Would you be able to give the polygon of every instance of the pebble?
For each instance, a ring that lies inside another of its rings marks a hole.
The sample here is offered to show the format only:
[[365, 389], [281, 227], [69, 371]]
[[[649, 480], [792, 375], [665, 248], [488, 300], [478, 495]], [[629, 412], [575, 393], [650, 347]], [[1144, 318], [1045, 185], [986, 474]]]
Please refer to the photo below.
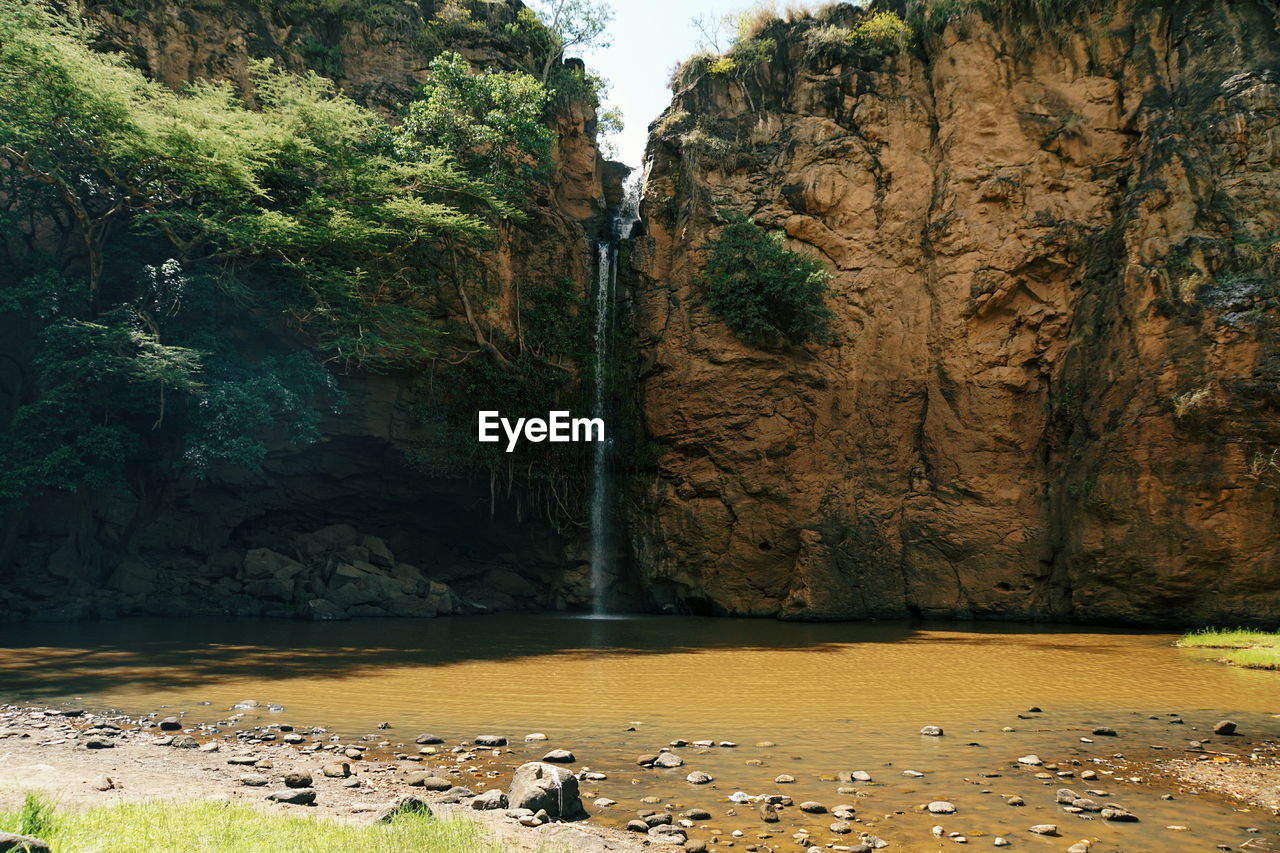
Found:
[[819, 814], [827, 812], [827, 808], [822, 804], [815, 801], [808, 801], [800, 803], [799, 807], [801, 811], [812, 814]]
[[407, 783], [411, 786], [424, 788], [430, 791], [448, 791], [453, 785], [447, 780], [437, 776], [433, 773], [428, 771], [412, 771], [407, 778]]
[[1049, 836], [1056, 836], [1059, 834], [1057, 825], [1051, 824], [1038, 824], [1030, 827], [1029, 831], [1034, 834]]
[[835, 834], [847, 834], [853, 831], [850, 823], [841, 821], [837, 821], [829, 825], [828, 829]]
[[944, 732], [942, 728], [934, 725], [926, 725], [920, 731], [920, 735], [934, 737], [943, 736]]
[[313, 781], [311, 773], [295, 771], [287, 773], [283, 776], [283, 781], [287, 788], [307, 788], [312, 787]]
[[490, 748], [507, 746], [508, 743], [506, 738], [502, 736], [490, 735], [479, 735], [474, 739], [474, 743], [478, 746]]
[[109, 740], [102, 738], [88, 738], [84, 744], [85, 748], [92, 750], [114, 748], [115, 744]]
[[905, 770], [901, 772], [903, 776], [911, 778], [922, 778], [925, 774], [921, 772], [913, 770]]
[[1028, 766], [1039, 766], [1043, 764], [1040, 758], [1034, 754], [1028, 754], [1017, 759], [1018, 763]]
[[706, 772], [698, 771], [694, 771], [687, 775], [686, 779], [690, 784], [699, 785], [710, 783], [715, 778]]
[[420, 745], [438, 745], [444, 743], [443, 739], [433, 734], [420, 734], [415, 740], [416, 743]]
[[270, 778], [263, 774], [250, 773], [242, 775], [238, 778], [240, 784], [251, 787], [262, 787], [268, 784]]
[[527, 734], [524, 738], [524, 742], [540, 742], [548, 740], [548, 736], [544, 733], [539, 732], [537, 733], [533, 733]]
[[307, 788], [301, 789], [287, 789], [273, 792], [267, 796], [267, 799], [277, 802], [286, 804], [303, 805], [309, 805], [314, 803], [316, 798], [316, 793], [313, 789]]
[[325, 777], [334, 778], [345, 778], [350, 776], [350, 764], [343, 762], [324, 765], [321, 772]]
[[1237, 725], [1234, 721], [1226, 720], [1222, 720], [1213, 727], [1214, 734], [1222, 736], [1227, 736], [1237, 734]]
[[554, 749], [543, 756], [542, 761], [552, 763], [576, 763], [576, 757], [571, 751], [563, 749]]
[[1134, 815], [1123, 808], [1115, 807], [1109, 807], [1101, 809], [1101, 816], [1104, 820], [1116, 822], [1137, 822], [1138, 818]]
[[183, 734], [174, 737], [170, 745], [175, 748], [186, 749], [198, 749], [200, 746], [199, 742], [192, 736]]
[[772, 804], [764, 803], [759, 806], [759, 813], [763, 821], [769, 823], [774, 823], [779, 821], [779, 817], [776, 808]]
[[796, 782], [795, 777], [788, 774], [781, 774], [774, 779], [775, 784], [789, 784]]
[[1020, 797], [1015, 796], [1007, 798], [1007, 805], [1012, 806], [1025, 806], [1025, 801]]
[[180, 718], [175, 716], [171, 716], [163, 719], [159, 722], [159, 729], [166, 731], [179, 731], [182, 727]]
[[1107, 727], [1100, 727], [1093, 729], [1092, 734], [1096, 736], [1119, 737], [1115, 729]]
[[502, 790], [496, 788], [485, 791], [474, 798], [471, 803], [471, 808], [475, 810], [482, 810], [486, 811], [504, 809], [508, 806], [508, 798]]
[[997, 847], [1002, 847], [1009, 846], [1009, 841], [1001, 836], [996, 836], [993, 841], [993, 845]]
[[955, 805], [947, 801], [932, 801], [927, 806], [928, 811], [932, 814], [937, 814], [948, 815], [957, 813]]
[[653, 763], [655, 767], [672, 768], [682, 766], [685, 760], [671, 752], [665, 752], [658, 755]]

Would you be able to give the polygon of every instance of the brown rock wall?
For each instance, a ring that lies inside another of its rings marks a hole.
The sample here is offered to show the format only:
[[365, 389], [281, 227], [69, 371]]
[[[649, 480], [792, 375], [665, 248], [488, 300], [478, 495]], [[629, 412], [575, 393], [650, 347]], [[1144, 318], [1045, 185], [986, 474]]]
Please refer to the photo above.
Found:
[[[1153, 622], [1256, 621], [1280, 617], [1280, 471], [1260, 467], [1280, 443], [1276, 333], [1277, 133], [1279, 39], [1272, 14], [1258, 3], [1122, 4], [1045, 35], [1029, 25], [970, 16], [914, 52], [885, 58], [815, 55], [804, 48], [803, 23], [774, 27], [779, 48], [770, 62], [741, 77], [704, 75], [680, 91], [651, 143], [643, 237], [637, 247], [637, 330], [646, 369], [639, 390], [650, 436], [664, 448], [657, 476], [637, 484], [632, 526], [638, 561], [666, 599], [719, 612], [815, 619], [907, 615]], [[832, 270], [833, 337], [828, 344], [772, 352], [743, 344], [708, 310], [694, 278], [721, 208], [747, 213]], [[1175, 414], [1175, 397], [1208, 387], [1184, 416]], [[724, 142], [715, 155], [700, 146], [695, 124]]]

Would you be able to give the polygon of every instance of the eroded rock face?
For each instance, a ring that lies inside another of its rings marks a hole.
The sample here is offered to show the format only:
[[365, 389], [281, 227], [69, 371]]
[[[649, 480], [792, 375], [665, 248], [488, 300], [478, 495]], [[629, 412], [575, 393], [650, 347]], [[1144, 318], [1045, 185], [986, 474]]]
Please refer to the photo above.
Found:
[[[657, 475], [635, 486], [639, 509], [630, 518], [637, 559], [660, 597], [683, 608], [807, 619], [894, 616], [1057, 618], [1127, 622], [1274, 621], [1280, 614], [1280, 347], [1276, 346], [1280, 160], [1280, 35], [1263, 4], [1194, 3], [1174, 11], [1130, 0], [1051, 34], [972, 16], [937, 36], [919, 55], [833, 57], [807, 51], [797, 25], [774, 27], [779, 47], [770, 62], [740, 78], [703, 76], [679, 92], [655, 134], [635, 260], [642, 405], [650, 437], [663, 448]], [[772, 351], [743, 344], [708, 309], [695, 277], [720, 208], [746, 213], [831, 269], [832, 342]], [[727, 142], [713, 151], [707, 133]]]

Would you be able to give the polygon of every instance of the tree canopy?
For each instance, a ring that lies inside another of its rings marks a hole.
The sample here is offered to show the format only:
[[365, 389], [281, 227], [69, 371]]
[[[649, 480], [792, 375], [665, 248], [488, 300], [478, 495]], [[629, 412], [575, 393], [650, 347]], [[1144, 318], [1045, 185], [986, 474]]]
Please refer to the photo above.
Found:
[[441, 287], [466, 293], [458, 260], [491, 241], [495, 222], [517, 216], [522, 190], [547, 177], [552, 135], [541, 119], [548, 92], [528, 73], [474, 72], [454, 53], [436, 57], [419, 99], [395, 128], [315, 74], [289, 74], [265, 60], [253, 64], [251, 90], [240, 94], [227, 83], [197, 82], [178, 93], [148, 79], [121, 56], [94, 51], [90, 28], [36, 0], [15, 0], [0, 7], [0, 302], [0, 313], [14, 322], [29, 377], [0, 432], [0, 499], [19, 500], [43, 488], [81, 489], [122, 482], [162, 466], [198, 474], [222, 460], [253, 466], [265, 452], [261, 431], [273, 424], [289, 425], [299, 439], [314, 434], [318, 403], [339, 401], [331, 369], [397, 370], [431, 362], [449, 349], [450, 331], [438, 320]]

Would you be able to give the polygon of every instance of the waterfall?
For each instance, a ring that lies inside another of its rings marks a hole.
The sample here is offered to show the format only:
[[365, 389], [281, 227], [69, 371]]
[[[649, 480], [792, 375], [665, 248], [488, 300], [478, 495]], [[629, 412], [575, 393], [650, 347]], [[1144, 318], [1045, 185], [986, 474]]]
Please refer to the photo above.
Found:
[[606, 424], [605, 440], [595, 444], [590, 518], [591, 532], [591, 570], [592, 612], [597, 615], [607, 612], [607, 589], [612, 576], [610, 527], [612, 498], [610, 476], [610, 459], [614, 446], [614, 434], [608, 429], [607, 406], [607, 387], [612, 335], [614, 324], [619, 243], [629, 237], [632, 226], [637, 219], [640, 187], [639, 180], [627, 183], [623, 202], [612, 221], [610, 233], [597, 243], [597, 265], [593, 343], [594, 347], [594, 384], [591, 417], [604, 419]]

